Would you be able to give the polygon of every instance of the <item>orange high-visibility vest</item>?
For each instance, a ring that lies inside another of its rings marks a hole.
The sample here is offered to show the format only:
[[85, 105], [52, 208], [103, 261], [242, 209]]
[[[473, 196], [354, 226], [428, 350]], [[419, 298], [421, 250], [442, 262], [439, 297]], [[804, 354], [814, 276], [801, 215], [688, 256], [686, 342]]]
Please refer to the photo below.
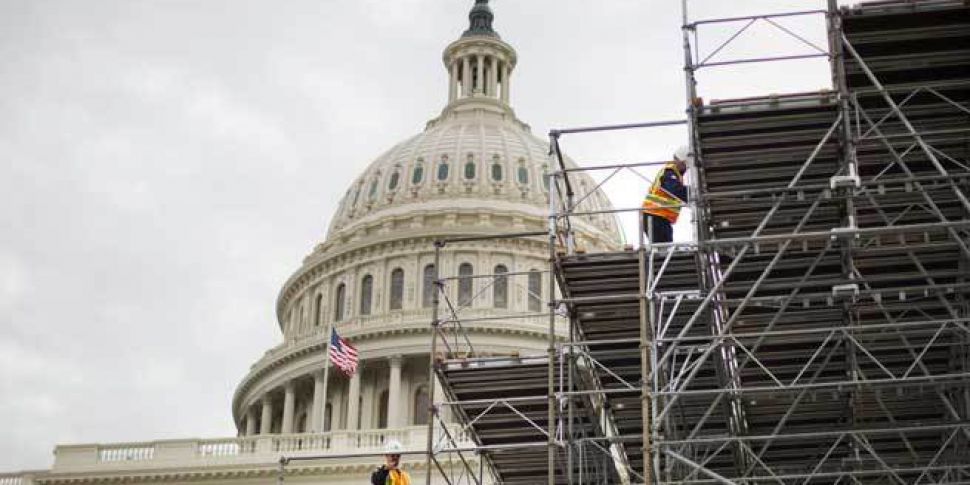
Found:
[[649, 191], [645, 197], [642, 205], [643, 213], [653, 216], [661, 217], [667, 220], [671, 223], [676, 223], [680, 212], [680, 205], [685, 202], [662, 188], [662, 181], [664, 173], [668, 169], [672, 170], [677, 178], [678, 182], [682, 183], [681, 175], [674, 164], [671, 163], [664, 166], [655, 179]]

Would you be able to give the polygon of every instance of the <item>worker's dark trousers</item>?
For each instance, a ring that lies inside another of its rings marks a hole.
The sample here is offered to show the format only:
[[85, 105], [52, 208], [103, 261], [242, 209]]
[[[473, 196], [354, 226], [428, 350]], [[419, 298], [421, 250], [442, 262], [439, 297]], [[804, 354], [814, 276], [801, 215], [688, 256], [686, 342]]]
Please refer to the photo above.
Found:
[[653, 237], [651, 244], [672, 242], [673, 238], [673, 231], [672, 224], [667, 220], [661, 217], [644, 214], [643, 217], [643, 227], [648, 239], [650, 236], [650, 231], [652, 227]]

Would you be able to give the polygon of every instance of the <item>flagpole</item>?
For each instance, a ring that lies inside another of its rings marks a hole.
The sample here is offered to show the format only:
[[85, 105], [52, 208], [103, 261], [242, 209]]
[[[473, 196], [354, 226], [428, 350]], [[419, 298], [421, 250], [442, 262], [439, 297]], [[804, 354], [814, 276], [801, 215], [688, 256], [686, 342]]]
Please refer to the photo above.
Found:
[[[324, 361], [322, 400], [320, 404], [320, 408], [314, 411], [318, 413], [318, 428], [317, 432], [324, 432], [327, 417], [326, 412], [328, 390], [330, 362], [330, 353], [332, 345], [334, 322], [331, 320], [328, 325], [328, 330], [326, 334], [326, 339]], [[331, 415], [331, 429], [333, 422], [333, 418]]]

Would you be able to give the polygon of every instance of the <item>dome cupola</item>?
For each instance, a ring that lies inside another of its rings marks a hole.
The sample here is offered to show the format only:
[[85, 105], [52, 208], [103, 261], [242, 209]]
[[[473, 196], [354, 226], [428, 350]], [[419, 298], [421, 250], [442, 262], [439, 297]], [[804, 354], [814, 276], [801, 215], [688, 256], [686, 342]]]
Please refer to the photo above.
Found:
[[[428, 121], [422, 132], [396, 145], [378, 157], [349, 188], [331, 222], [327, 241], [314, 251], [323, 254], [353, 242], [388, 237], [398, 237], [410, 231], [425, 231], [445, 212], [451, 212], [458, 224], [448, 224], [449, 232], [482, 231], [488, 226], [478, 221], [471, 229], [465, 226], [465, 213], [472, 219], [499, 226], [506, 217], [513, 219], [512, 227], [522, 228], [522, 218], [544, 220], [547, 210], [548, 185], [545, 175], [554, 168], [548, 156], [548, 141], [534, 136], [527, 124], [518, 119], [510, 104], [511, 79], [517, 60], [516, 50], [501, 38], [493, 27], [494, 16], [487, 0], [476, 0], [470, 11], [468, 28], [444, 49], [442, 56], [448, 79], [448, 101], [438, 116]], [[589, 219], [589, 234], [597, 240], [597, 246], [617, 241], [617, 227], [612, 217], [604, 215]], [[584, 199], [589, 210], [605, 209], [610, 205], [603, 194], [595, 193]], [[583, 175], [579, 189], [596, 187], [594, 183]]]
[[444, 113], [467, 105], [486, 106], [498, 111], [513, 114], [509, 106], [510, 78], [516, 62], [516, 52], [511, 46], [502, 40], [492, 27], [494, 16], [486, 0], [477, 0], [469, 15], [470, 26], [458, 40], [449, 45], [444, 51], [443, 60], [449, 75], [449, 103]]

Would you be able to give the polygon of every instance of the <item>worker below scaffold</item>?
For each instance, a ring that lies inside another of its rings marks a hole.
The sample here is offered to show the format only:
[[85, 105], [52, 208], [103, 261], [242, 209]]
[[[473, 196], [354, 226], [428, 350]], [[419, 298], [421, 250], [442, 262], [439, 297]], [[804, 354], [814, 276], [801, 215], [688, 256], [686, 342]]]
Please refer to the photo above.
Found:
[[385, 464], [372, 473], [370, 483], [373, 485], [411, 485], [411, 481], [410, 477], [406, 471], [400, 469], [401, 454], [403, 450], [403, 445], [399, 442], [395, 440], [389, 440], [385, 446]]
[[673, 242], [673, 226], [677, 221], [682, 206], [688, 202], [688, 191], [683, 180], [686, 173], [688, 162], [691, 158], [687, 146], [680, 146], [673, 156], [673, 161], [665, 165], [657, 175], [644, 199], [642, 206], [643, 220], [643, 230], [652, 244]]

